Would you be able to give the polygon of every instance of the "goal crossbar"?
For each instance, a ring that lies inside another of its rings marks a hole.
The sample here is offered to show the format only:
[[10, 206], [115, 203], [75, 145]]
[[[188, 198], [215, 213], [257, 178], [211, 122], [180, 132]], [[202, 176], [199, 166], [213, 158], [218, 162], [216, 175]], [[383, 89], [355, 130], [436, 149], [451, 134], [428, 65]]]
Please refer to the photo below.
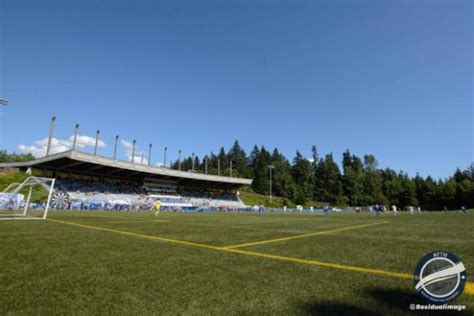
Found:
[[[23, 209], [23, 213], [15, 215], [8, 214], [5, 216], [0, 215], [0, 220], [3, 219], [46, 219], [48, 212], [52, 195], [54, 188], [55, 182], [55, 178], [50, 178], [30, 176], [21, 183], [12, 183], [1, 193], [10, 193], [11, 196], [8, 202], [12, 199], [14, 195], [18, 194], [23, 188], [29, 187], [27, 199]], [[48, 191], [48, 195], [45, 207], [43, 217], [26, 217], [27, 213], [28, 207], [30, 203], [33, 187], [37, 185], [40, 185]]]

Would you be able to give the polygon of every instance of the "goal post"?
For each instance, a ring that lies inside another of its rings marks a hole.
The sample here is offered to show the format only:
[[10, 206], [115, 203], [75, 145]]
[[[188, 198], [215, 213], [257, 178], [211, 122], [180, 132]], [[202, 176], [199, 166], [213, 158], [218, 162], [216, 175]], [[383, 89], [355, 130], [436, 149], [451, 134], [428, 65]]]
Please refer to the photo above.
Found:
[[[50, 178], [30, 176], [21, 183], [11, 183], [4, 191], [0, 193], [0, 219], [46, 219], [49, 211], [52, 194], [54, 190], [55, 178]], [[48, 193], [44, 206], [36, 209], [44, 212], [39, 216], [35, 216], [34, 212], [29, 213], [34, 186], [38, 186], [44, 188]], [[20, 193], [23, 189], [27, 189], [26, 201], [24, 201], [24, 195]]]

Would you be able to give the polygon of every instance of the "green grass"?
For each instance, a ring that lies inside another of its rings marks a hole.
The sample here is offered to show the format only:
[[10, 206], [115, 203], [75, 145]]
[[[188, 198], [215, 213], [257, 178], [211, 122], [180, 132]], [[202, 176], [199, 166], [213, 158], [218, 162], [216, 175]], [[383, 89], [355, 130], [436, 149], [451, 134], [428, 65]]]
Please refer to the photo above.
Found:
[[242, 191], [240, 193], [240, 197], [244, 202], [247, 205], [251, 206], [258, 205], [262, 204], [268, 207], [282, 208], [286, 205], [288, 207], [294, 207], [294, 203], [293, 203], [288, 199], [283, 198], [279, 197], [273, 197], [271, 203], [268, 195], [262, 195], [250, 192]]
[[[267, 207], [278, 208], [282, 208], [285, 206], [292, 208], [296, 206], [292, 201], [286, 198], [279, 197], [273, 196], [271, 202], [268, 195], [263, 195], [250, 192], [247, 189], [240, 192], [240, 196], [246, 205], [253, 206], [262, 204]], [[314, 206], [312, 207], [320, 208], [324, 207], [327, 203], [312, 201], [308, 201], [302, 206], [309, 207]]]
[[[0, 226], [0, 315], [77, 314], [89, 315], [118, 314], [190, 314], [211, 315], [234, 314], [269, 314], [288, 315], [315, 314], [360, 315], [415, 314], [408, 310], [409, 303], [424, 303], [413, 290], [413, 281], [409, 280], [278, 260], [249, 255], [143, 238], [69, 225], [52, 221], [10, 221], [2, 220]], [[216, 246], [224, 246], [322, 231], [348, 226], [385, 221], [390, 223], [328, 234], [241, 248], [246, 251], [412, 274], [420, 257], [433, 250], [450, 250], [462, 259], [470, 276], [474, 270], [474, 215], [432, 213], [391, 215], [385, 213], [380, 219], [368, 214], [333, 214], [329, 216], [313, 215], [220, 213], [210, 214], [161, 213], [158, 219], [147, 213], [67, 212], [50, 211], [50, 219], [85, 225]], [[463, 294], [455, 303], [468, 305], [468, 316], [474, 312], [474, 297]]]

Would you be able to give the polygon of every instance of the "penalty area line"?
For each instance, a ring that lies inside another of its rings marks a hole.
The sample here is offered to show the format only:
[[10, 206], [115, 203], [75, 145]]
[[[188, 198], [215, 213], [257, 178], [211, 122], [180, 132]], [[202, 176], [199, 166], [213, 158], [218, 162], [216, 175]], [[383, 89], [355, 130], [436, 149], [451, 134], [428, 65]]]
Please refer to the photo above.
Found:
[[291, 236], [278, 238], [267, 240], [246, 243], [233, 245], [223, 247], [221, 248], [228, 249], [234, 249], [244, 247], [254, 246], [272, 243], [285, 241], [297, 239], [310, 237], [315, 236], [328, 234], [336, 232], [347, 231], [347, 230], [358, 229], [377, 225], [386, 224], [390, 221], [382, 221], [384, 222], [368, 223], [369, 224], [355, 225], [342, 227], [329, 230]]

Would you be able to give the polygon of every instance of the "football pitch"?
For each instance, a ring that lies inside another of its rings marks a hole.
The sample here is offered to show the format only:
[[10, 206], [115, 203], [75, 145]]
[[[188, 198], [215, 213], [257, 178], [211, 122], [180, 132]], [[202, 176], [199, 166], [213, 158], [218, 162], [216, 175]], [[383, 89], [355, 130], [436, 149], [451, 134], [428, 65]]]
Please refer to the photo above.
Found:
[[414, 291], [413, 272], [418, 261], [429, 252], [437, 250], [451, 251], [463, 261], [470, 281], [464, 293], [453, 303], [467, 305], [466, 315], [474, 313], [474, 291], [472, 274], [474, 270], [474, 214], [450, 213], [384, 214], [378, 218], [371, 214], [332, 214], [328, 215], [229, 213], [163, 213], [156, 217], [150, 213], [103, 212], [95, 211], [50, 211], [48, 220], [0, 220], [0, 315], [51, 314], [85, 314], [89, 315], [118, 314], [201, 314], [209, 315], [238, 314], [259, 314], [297, 315], [314, 314], [360, 315], [417, 314], [408, 309], [411, 303], [425, 303]]

